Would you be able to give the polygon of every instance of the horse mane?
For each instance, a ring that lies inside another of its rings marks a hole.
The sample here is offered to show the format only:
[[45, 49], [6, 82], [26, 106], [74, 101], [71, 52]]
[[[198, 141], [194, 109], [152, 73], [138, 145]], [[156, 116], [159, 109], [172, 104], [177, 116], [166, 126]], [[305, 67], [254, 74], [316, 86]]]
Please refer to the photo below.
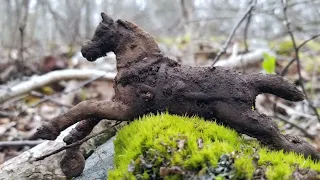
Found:
[[142, 60], [143, 58], [150, 57], [161, 54], [161, 51], [158, 45], [155, 40], [150, 34], [146, 32], [137, 25], [133, 23], [119, 19], [118, 21], [117, 19], [118, 29], [123, 38], [120, 42], [116, 50], [115, 49], [115, 53], [117, 57], [117, 67], [119, 68], [126, 67], [132, 63]]

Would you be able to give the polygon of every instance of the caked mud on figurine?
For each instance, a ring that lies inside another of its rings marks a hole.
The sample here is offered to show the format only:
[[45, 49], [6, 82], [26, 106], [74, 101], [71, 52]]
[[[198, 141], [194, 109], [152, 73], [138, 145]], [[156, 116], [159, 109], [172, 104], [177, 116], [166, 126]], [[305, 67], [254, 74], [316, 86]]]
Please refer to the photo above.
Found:
[[[115, 21], [105, 14], [101, 12], [102, 21], [97, 28], [93, 38], [82, 47], [81, 52], [86, 59], [93, 61], [100, 57], [105, 56], [107, 52], [113, 51], [116, 55], [118, 73], [114, 82], [115, 97], [110, 101], [83, 101], [65, 113], [53, 119], [48, 123], [39, 128], [35, 136], [39, 138], [54, 140], [63, 130], [79, 121], [81, 121], [76, 127], [64, 140], [68, 145], [87, 136], [98, 122], [103, 119], [123, 121], [130, 121], [145, 114], [168, 111], [173, 114], [193, 116], [197, 115], [209, 120], [216, 120], [220, 123], [234, 129], [238, 132], [256, 138], [262, 143], [273, 149], [282, 149], [286, 151], [293, 151], [310, 157], [315, 160], [319, 160], [318, 152], [306, 142], [290, 135], [282, 135], [277, 127], [268, 117], [253, 110], [256, 96], [262, 93], [269, 93], [291, 101], [300, 101], [304, 99], [304, 95], [293, 85], [285, 81], [282, 77], [275, 75], [253, 74], [245, 75], [224, 67], [194, 67], [184, 66], [162, 55], [157, 43], [149, 34], [131, 22], [120, 20]], [[79, 152], [79, 147], [75, 147], [68, 150], [61, 164], [64, 173], [69, 177], [80, 175], [84, 167], [84, 159]]]

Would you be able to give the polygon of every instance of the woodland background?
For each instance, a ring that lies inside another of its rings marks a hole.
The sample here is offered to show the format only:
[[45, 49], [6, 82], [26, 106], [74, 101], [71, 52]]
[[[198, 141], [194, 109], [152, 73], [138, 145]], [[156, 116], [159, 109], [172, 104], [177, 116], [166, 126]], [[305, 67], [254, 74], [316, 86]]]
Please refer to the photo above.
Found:
[[[119, 18], [134, 22], [155, 37], [164, 54], [184, 64], [207, 66], [214, 63], [235, 68], [244, 73], [260, 72], [271, 73], [276, 73], [295, 83], [306, 95], [307, 99], [303, 102], [293, 103], [267, 95], [262, 95], [257, 98], [256, 106], [257, 110], [270, 116], [277, 122], [284, 133], [302, 136], [310, 142], [320, 150], [320, 83], [320, 15], [320, 0], [157, 0], [151, 1], [143, 0], [0, 0], [0, 9], [2, 13], [0, 20], [0, 164], [9, 159], [38, 144], [43, 141], [28, 141], [27, 138], [43, 123], [64, 112], [81, 101], [89, 99], [109, 100], [113, 97], [112, 78], [115, 73], [115, 56], [110, 54], [94, 63], [87, 62], [81, 55], [79, 51], [82, 44], [91, 38], [97, 25], [101, 21], [100, 13], [105, 12], [115, 19]], [[92, 73], [82, 72], [87, 75], [81, 77], [74, 71], [65, 70], [88, 70]], [[36, 76], [40, 83], [36, 86], [21, 83], [33, 81]], [[50, 79], [45, 83], [41, 83], [45, 77]], [[109, 73], [107, 78], [102, 72]], [[53, 76], [50, 72], [59, 72]], [[21, 93], [9, 94], [21, 90]], [[22, 90], [26, 87], [31, 87], [27, 90]]]

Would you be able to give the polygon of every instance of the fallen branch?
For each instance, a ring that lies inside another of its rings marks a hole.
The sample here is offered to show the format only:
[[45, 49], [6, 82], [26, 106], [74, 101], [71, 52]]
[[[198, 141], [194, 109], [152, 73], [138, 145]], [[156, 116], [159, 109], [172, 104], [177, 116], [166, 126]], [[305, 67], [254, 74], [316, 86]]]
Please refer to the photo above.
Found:
[[0, 141], [0, 147], [19, 147], [28, 146], [32, 147], [42, 143], [46, 141], [42, 140], [40, 140], [32, 141], [28, 140], [25, 140], [21, 141]]
[[[54, 141], [46, 141], [32, 148], [13, 158], [6, 161], [0, 165], [0, 179], [44, 179], [38, 174], [46, 174], [46, 177], [53, 179], [65, 179], [65, 176], [62, 171], [59, 164], [64, 154], [64, 152], [59, 153], [46, 159], [42, 161], [30, 161], [33, 157], [42, 155], [52, 151], [52, 149], [59, 148], [65, 145], [63, 139], [76, 125], [76, 124], [72, 126], [61, 132], [58, 138]], [[51, 170], [54, 169], [54, 171]]]
[[0, 117], [15, 117], [20, 113], [13, 111], [6, 111], [0, 110]]
[[23, 82], [8, 89], [7, 91], [0, 93], [0, 103], [2, 103], [10, 99], [27, 93], [33, 90], [61, 80], [81, 80], [90, 79], [97, 76], [99, 77], [103, 75], [105, 79], [109, 80], [113, 80], [114, 76], [115, 78], [115, 73], [105, 72], [104, 71], [88, 69], [84, 70], [69, 69], [67, 70], [61, 70], [53, 71], [41, 76], [36, 76], [32, 77], [29, 81]]
[[[271, 51], [266, 49], [258, 49], [258, 50], [251, 52], [245, 54], [239, 55], [233, 58], [225, 59], [221, 60], [214, 65], [219, 66], [223, 66], [235, 68], [238, 68], [252, 64], [254, 64], [258, 62], [263, 60], [263, 54], [266, 53], [271, 53]], [[212, 65], [214, 64], [210, 64], [210, 66]]]
[[[50, 101], [54, 100], [55, 97], [57, 97], [62, 94], [68, 94], [73, 92], [96, 80], [104, 77], [104, 75], [96, 77], [95, 77], [88, 80], [82, 83], [78, 86], [74, 88], [70, 89], [66, 91], [64, 91], [48, 96], [43, 96], [43, 98], [37, 102], [31, 105], [31, 107], [35, 107], [42, 103], [47, 101], [48, 100], [52, 100]], [[71, 108], [71, 106], [66, 104], [64, 104], [60, 102], [52, 101], [55, 103], [59, 105]]]

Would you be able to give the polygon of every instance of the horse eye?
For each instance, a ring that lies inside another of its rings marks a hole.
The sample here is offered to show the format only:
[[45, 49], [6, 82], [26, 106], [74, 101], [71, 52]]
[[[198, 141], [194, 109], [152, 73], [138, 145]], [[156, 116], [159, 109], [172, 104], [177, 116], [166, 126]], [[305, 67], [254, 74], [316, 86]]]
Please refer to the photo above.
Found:
[[101, 37], [105, 35], [105, 33], [109, 30], [109, 26], [105, 24], [102, 22], [101, 22], [97, 28], [95, 32], [95, 36]]

